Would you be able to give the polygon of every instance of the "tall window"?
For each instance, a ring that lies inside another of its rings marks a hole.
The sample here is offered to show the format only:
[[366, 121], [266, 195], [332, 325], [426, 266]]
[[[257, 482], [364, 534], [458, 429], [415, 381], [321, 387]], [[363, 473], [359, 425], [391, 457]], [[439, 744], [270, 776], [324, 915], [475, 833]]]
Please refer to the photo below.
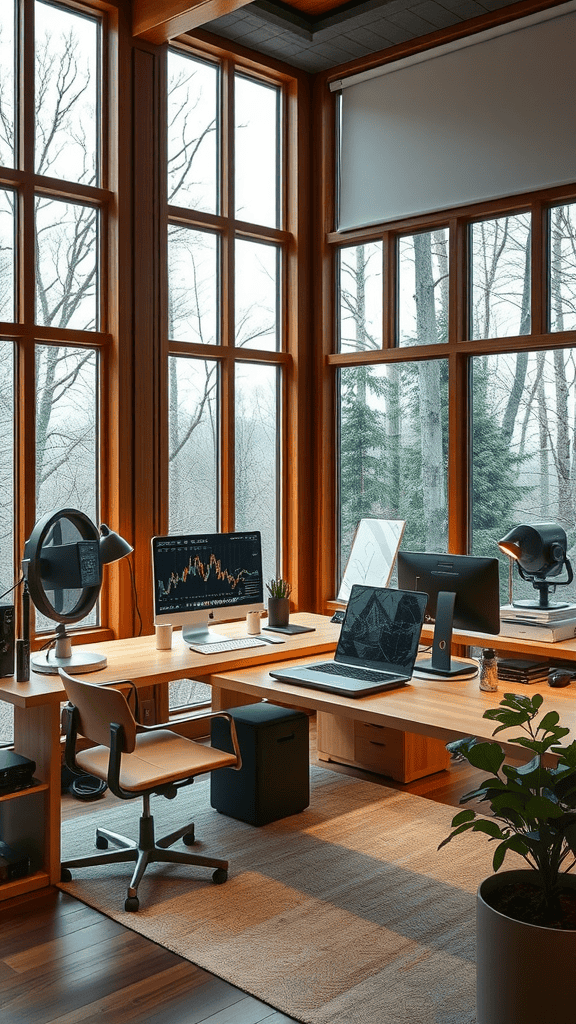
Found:
[[[101, 355], [108, 343], [104, 311], [101, 240], [109, 194], [105, 189], [101, 166], [102, 50], [104, 45], [101, 18], [78, 4], [15, 0], [2, 0], [0, 7], [0, 391], [1, 482], [0, 507], [0, 586], [6, 592], [18, 577], [24, 541], [37, 517], [58, 507], [76, 507], [98, 522], [100, 515], [100, 440], [98, 431]], [[81, 625], [96, 625], [98, 609]], [[53, 623], [37, 623], [37, 629], [53, 629]]]
[[[261, 530], [264, 578], [275, 576], [281, 567], [281, 490], [280, 437], [283, 353], [285, 349], [283, 305], [286, 233], [283, 229], [284, 183], [282, 141], [283, 127], [283, 90], [280, 82], [250, 74], [233, 61], [170, 48], [167, 63], [168, 300], [169, 476], [169, 532]], [[209, 699], [209, 688], [185, 679], [170, 685], [170, 705], [173, 709]]]
[[[496, 214], [484, 212], [481, 204], [440, 219], [438, 214], [422, 218], [416, 230], [404, 235], [401, 223], [371, 232], [366, 242], [357, 231], [355, 244], [337, 244], [337, 354], [330, 359], [336, 365], [339, 419], [338, 502], [340, 524], [337, 574], [342, 572], [357, 521], [363, 516], [406, 519], [405, 546], [438, 551], [466, 551], [498, 557], [497, 541], [515, 524], [555, 521], [566, 530], [572, 560], [576, 554], [576, 359], [576, 187], [560, 202], [555, 189], [510, 210], [503, 199]], [[508, 560], [501, 556], [502, 599], [508, 598]], [[515, 577], [514, 597], [526, 590]]]
[[279, 565], [280, 489], [279, 440], [281, 373], [279, 356], [283, 348], [281, 305], [285, 238], [282, 228], [282, 87], [277, 83], [253, 77], [230, 61], [214, 60], [188, 51], [171, 49], [168, 54], [168, 132], [167, 173], [168, 191], [169, 503], [170, 532], [243, 529], [262, 530], [264, 576], [274, 576]]

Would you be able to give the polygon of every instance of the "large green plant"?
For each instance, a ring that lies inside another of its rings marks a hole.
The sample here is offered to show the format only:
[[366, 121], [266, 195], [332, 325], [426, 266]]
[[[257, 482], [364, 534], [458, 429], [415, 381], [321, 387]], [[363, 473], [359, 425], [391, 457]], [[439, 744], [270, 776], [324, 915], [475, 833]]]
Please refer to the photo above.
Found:
[[[570, 870], [576, 862], [576, 740], [564, 747], [559, 743], [571, 730], [560, 725], [557, 711], [548, 711], [536, 722], [544, 698], [539, 694], [531, 696], [505, 694], [499, 708], [487, 710], [483, 717], [500, 723], [492, 735], [511, 728], [519, 728], [524, 734], [507, 740], [533, 752], [532, 760], [520, 766], [505, 764], [505, 750], [496, 742], [481, 742], [468, 738], [448, 744], [448, 749], [464, 756], [472, 766], [490, 773], [480, 786], [460, 799], [461, 804], [471, 800], [488, 801], [492, 815], [491, 820], [480, 816], [472, 809], [462, 810], [452, 820], [453, 832], [440, 844], [439, 849], [458, 835], [469, 830], [485, 834], [489, 840], [498, 842], [493, 859], [494, 872], [501, 867], [509, 850], [519, 853], [538, 874], [542, 890], [542, 911], [545, 917], [554, 917], [558, 911], [561, 873]], [[548, 760], [557, 763], [545, 765], [546, 754], [556, 755]]]

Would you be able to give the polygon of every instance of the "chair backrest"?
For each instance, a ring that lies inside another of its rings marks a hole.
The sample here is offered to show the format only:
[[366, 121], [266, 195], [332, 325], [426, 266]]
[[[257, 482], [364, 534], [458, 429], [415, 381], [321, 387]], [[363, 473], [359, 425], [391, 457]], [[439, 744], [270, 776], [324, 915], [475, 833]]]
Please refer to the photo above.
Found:
[[124, 694], [114, 686], [122, 683], [101, 685], [71, 677], [61, 668], [60, 675], [69, 700], [77, 709], [79, 718], [78, 723], [78, 731], [86, 738], [98, 744], [110, 747], [110, 723], [122, 725], [124, 737], [123, 752], [130, 753], [135, 750], [136, 722]]

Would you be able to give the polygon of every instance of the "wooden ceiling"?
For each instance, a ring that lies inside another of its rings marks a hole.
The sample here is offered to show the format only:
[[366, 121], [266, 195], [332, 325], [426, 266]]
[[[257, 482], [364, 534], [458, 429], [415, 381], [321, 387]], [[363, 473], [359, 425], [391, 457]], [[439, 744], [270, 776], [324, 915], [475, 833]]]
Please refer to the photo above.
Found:
[[[252, 0], [133, 0], [132, 6], [133, 16], [133, 34], [154, 43], [165, 42], [179, 34], [190, 31], [216, 19], [248, 5]], [[292, 9], [311, 18], [322, 17], [345, 6], [352, 9], [364, 0], [280, 0], [279, 6]]]

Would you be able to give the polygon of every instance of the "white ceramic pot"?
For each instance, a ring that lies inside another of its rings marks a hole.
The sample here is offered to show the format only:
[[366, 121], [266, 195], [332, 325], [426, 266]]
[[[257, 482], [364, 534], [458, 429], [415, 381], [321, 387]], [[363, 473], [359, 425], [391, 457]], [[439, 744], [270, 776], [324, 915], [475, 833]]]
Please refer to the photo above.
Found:
[[[489, 906], [484, 897], [504, 884], [527, 878], [534, 879], [534, 872], [528, 869], [503, 872], [490, 876], [481, 883], [477, 896], [477, 1024], [576, 1024], [576, 991], [574, 981], [574, 968], [576, 964], [576, 930], [562, 930], [524, 923], [508, 917]], [[564, 874], [562, 881], [576, 889], [576, 877]]]

